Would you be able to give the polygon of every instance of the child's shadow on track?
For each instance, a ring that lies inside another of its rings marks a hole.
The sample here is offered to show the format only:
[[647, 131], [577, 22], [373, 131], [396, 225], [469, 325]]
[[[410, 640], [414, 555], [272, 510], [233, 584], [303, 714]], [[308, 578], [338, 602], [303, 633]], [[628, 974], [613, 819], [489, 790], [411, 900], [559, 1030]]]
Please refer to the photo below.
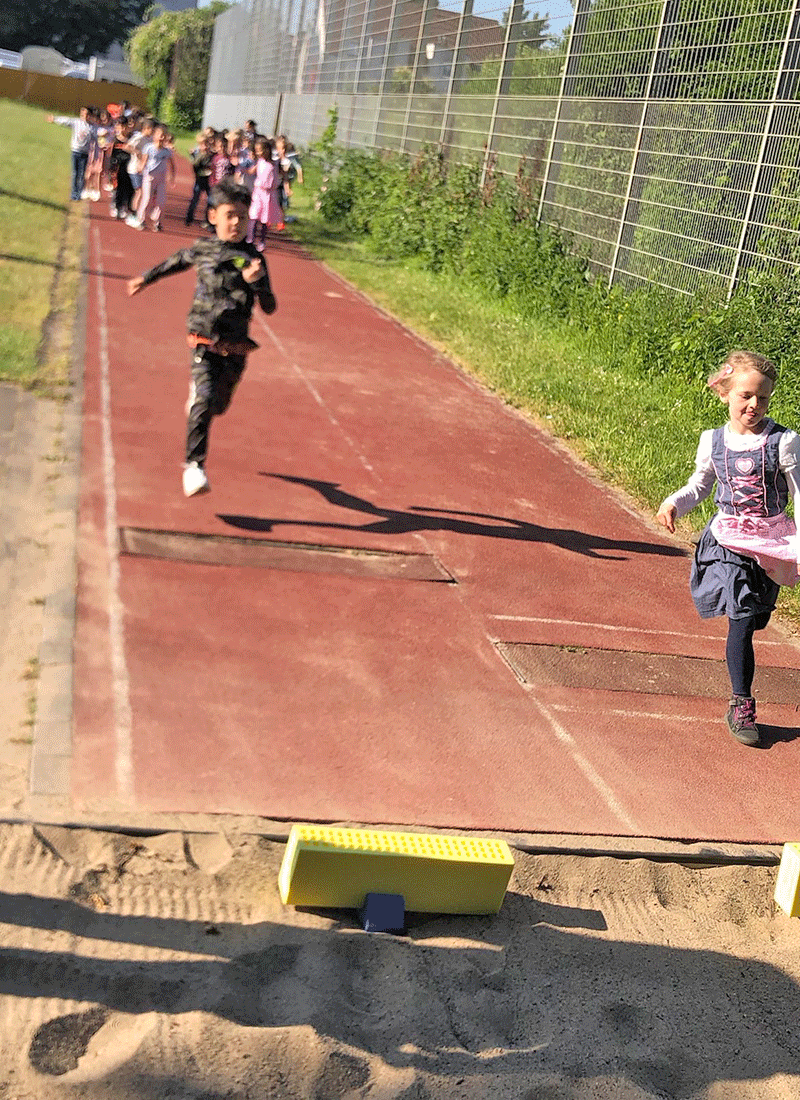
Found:
[[763, 723], [759, 723], [759, 728], [761, 735], [761, 743], [760, 748], [763, 750], [768, 750], [779, 744], [791, 742], [800, 738], [800, 727], [788, 727], [769, 725]]
[[429, 531], [448, 531], [453, 533], [532, 543], [548, 543], [589, 557], [610, 560], [625, 560], [628, 553], [639, 553], [683, 557], [687, 554], [682, 548], [654, 542], [609, 539], [580, 530], [544, 527], [531, 522], [497, 515], [413, 505], [404, 510], [377, 505], [342, 489], [338, 484], [314, 479], [262, 472], [261, 476], [274, 478], [313, 489], [330, 503], [346, 510], [371, 517], [368, 523], [355, 524], [221, 514], [218, 518], [231, 526], [246, 530], [268, 533], [281, 526], [360, 531], [375, 534], [396, 535]]

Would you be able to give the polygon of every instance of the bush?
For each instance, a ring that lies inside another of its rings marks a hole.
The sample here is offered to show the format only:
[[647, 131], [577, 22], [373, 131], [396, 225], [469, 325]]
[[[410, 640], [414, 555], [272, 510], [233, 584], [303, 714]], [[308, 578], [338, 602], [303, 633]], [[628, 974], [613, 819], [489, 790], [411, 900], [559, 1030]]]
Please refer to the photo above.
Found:
[[148, 86], [148, 102], [150, 110], [154, 117], [160, 117], [166, 101], [168, 89], [168, 84], [167, 79], [164, 73], [160, 72], [153, 77]]
[[176, 94], [170, 92], [161, 100], [161, 116], [166, 125], [174, 130], [183, 131], [196, 130], [202, 118], [198, 116], [196, 106], [192, 103], [187, 104], [179, 101]]
[[716, 288], [685, 296], [650, 284], [628, 291], [595, 278], [587, 261], [575, 253], [567, 234], [536, 221], [536, 187], [522, 165], [516, 178], [496, 177], [491, 169], [482, 182], [479, 164], [450, 166], [435, 148], [426, 148], [412, 161], [402, 155], [341, 151], [319, 205], [327, 221], [344, 223], [352, 234], [364, 237], [372, 250], [385, 259], [412, 259], [431, 272], [451, 272], [489, 298], [507, 301], [510, 310], [523, 318], [548, 320], [576, 328], [610, 368], [624, 369], [646, 380], [663, 379], [666, 384], [700, 385], [697, 407], [711, 411], [717, 399], [702, 388], [708, 374], [734, 348], [753, 350], [773, 358], [783, 373], [774, 404], [775, 415], [791, 426], [800, 421], [800, 301], [794, 280], [778, 274], [756, 275], [727, 302]]

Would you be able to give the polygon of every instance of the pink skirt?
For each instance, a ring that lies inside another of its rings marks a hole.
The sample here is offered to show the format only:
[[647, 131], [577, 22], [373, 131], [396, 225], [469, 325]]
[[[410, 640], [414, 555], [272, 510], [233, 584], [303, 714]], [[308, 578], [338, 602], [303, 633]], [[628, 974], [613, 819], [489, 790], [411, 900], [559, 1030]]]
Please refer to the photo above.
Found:
[[721, 513], [716, 516], [711, 525], [711, 532], [720, 545], [755, 560], [774, 582], [783, 586], [793, 587], [800, 579], [800, 568], [798, 564], [798, 542], [795, 522], [783, 513], [770, 517], [729, 516]]
[[276, 191], [272, 190], [267, 191], [257, 186], [254, 189], [249, 214], [250, 219], [270, 225], [277, 225], [283, 222], [283, 215]]

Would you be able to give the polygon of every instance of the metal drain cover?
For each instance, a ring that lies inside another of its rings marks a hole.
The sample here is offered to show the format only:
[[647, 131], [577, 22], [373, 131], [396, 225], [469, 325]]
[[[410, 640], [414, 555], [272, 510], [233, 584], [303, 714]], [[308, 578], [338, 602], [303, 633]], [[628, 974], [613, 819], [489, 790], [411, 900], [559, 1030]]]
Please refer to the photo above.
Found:
[[[605, 690], [657, 695], [726, 698], [730, 693], [730, 682], [724, 661], [675, 655], [615, 650], [522, 643], [497, 642], [497, 648], [522, 682], [535, 685], [571, 687], [576, 689]], [[793, 705], [800, 701], [800, 670], [757, 664], [755, 692], [760, 701]]]
[[263, 539], [122, 527], [119, 532], [121, 553], [128, 555], [152, 557], [175, 561], [249, 568], [262, 568], [300, 572], [327, 573], [374, 579], [398, 579], [455, 583], [454, 577], [431, 555], [360, 548], [343, 548], [300, 543], [288, 543]]

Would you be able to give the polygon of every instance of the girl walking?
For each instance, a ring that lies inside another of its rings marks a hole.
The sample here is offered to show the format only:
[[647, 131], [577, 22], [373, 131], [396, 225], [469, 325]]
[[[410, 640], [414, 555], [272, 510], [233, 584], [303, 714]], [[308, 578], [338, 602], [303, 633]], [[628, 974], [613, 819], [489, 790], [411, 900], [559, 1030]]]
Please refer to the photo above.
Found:
[[238, 155], [235, 177], [236, 182], [247, 189], [252, 195], [257, 164], [254, 149], [254, 141], [244, 136]]
[[213, 156], [213, 152], [210, 139], [202, 132], [197, 134], [195, 148], [190, 152], [195, 179], [193, 191], [185, 216], [185, 225], [189, 227], [193, 222], [195, 212], [201, 196], [205, 194], [207, 211]]
[[689, 587], [700, 617], [728, 616], [729, 623], [725, 655], [733, 693], [725, 720], [732, 735], [743, 745], [755, 746], [760, 743], [752, 686], [755, 669], [753, 633], [766, 627], [776, 603], [780, 585], [794, 586], [799, 580], [796, 525], [785, 512], [789, 497], [794, 500], [800, 488], [800, 440], [795, 432], [780, 425], [766, 415], [777, 377], [775, 365], [763, 356], [745, 351], [731, 352], [720, 370], [707, 380], [728, 410], [728, 424], [701, 433], [694, 472], [687, 484], [664, 500], [655, 519], [673, 533], [676, 518], [683, 516], [709, 495], [716, 481], [717, 512], [704, 529], [696, 548]]
[[129, 136], [129, 127], [125, 119], [121, 117], [115, 123], [115, 137], [111, 150], [109, 165], [110, 176], [114, 185], [111, 208], [111, 214], [112, 218], [124, 220], [131, 215], [132, 211], [131, 207], [134, 191], [129, 172], [131, 160], [131, 152], [128, 144]]
[[265, 245], [268, 227], [273, 226], [277, 229], [283, 229], [283, 214], [278, 197], [279, 174], [280, 170], [273, 160], [273, 151], [272, 144], [267, 138], [258, 138], [255, 143], [256, 167], [251, 205], [249, 212], [250, 226], [247, 240], [254, 243], [257, 250], [263, 252]]
[[168, 135], [164, 127], [158, 126], [153, 130], [153, 140], [147, 151], [147, 157], [144, 169], [141, 193], [137, 207], [136, 229], [144, 230], [146, 226], [146, 219], [149, 214], [154, 231], [162, 231], [161, 216], [165, 204], [168, 174], [172, 183], [175, 179], [175, 167], [173, 154], [167, 145]]
[[85, 180], [85, 196], [94, 201], [99, 201], [101, 197], [101, 187], [103, 179], [107, 172], [111, 148], [114, 140], [114, 128], [106, 109], [100, 111], [94, 130], [93, 141], [87, 166]]

